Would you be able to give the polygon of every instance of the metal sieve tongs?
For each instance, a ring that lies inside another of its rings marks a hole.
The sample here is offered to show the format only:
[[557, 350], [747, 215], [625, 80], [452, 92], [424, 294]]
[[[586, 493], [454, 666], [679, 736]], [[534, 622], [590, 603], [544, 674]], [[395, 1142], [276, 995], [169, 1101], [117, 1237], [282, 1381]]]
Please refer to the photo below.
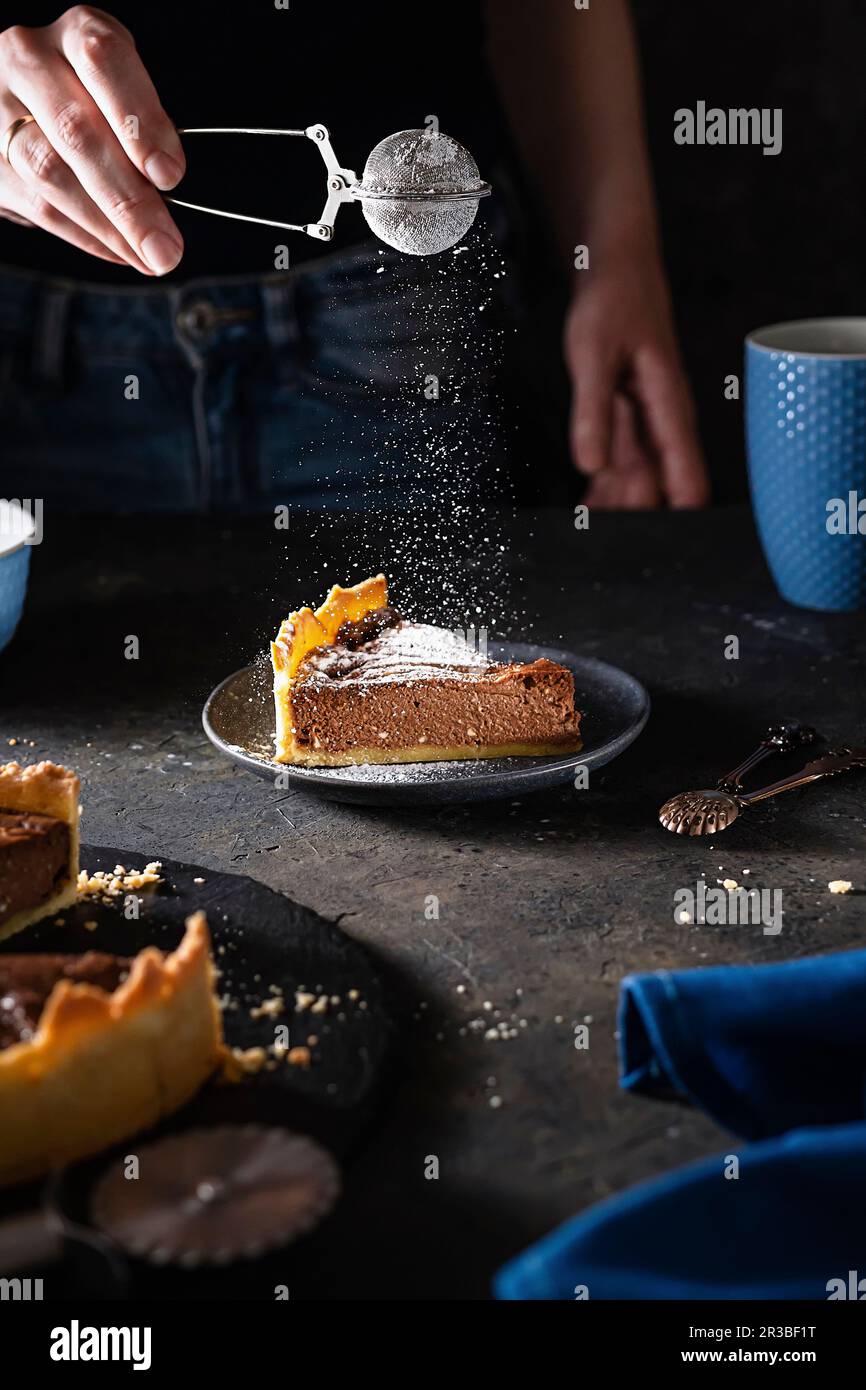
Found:
[[319, 222], [293, 224], [201, 206], [170, 196], [166, 201], [192, 210], [307, 234], [322, 241], [331, 240], [337, 213], [344, 202], [359, 202], [368, 226], [381, 241], [408, 255], [428, 255], [443, 251], [458, 243], [474, 223], [480, 199], [491, 193], [490, 185], [480, 179], [478, 167], [470, 153], [460, 143], [430, 127], [399, 132], [381, 141], [369, 155], [361, 181], [352, 170], [341, 166], [333, 149], [328, 129], [319, 123], [303, 129], [276, 130], [259, 128], [182, 128], [178, 134], [238, 134], [305, 137], [313, 141], [321, 153], [327, 170], [326, 201]]

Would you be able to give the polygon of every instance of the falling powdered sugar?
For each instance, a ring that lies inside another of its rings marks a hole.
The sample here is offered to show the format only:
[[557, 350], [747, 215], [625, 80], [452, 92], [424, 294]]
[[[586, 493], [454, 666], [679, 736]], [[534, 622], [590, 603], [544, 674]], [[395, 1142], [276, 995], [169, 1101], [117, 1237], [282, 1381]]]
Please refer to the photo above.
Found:
[[[326, 515], [311, 522], [311, 538], [327, 554], [333, 515], [345, 509], [350, 525], [340, 531], [341, 557], [339, 570], [324, 560], [303, 575], [303, 601], [312, 602], [334, 582], [346, 584], [381, 571], [389, 577], [392, 599], [404, 616], [448, 627], [503, 636], [518, 620], [510, 593], [502, 510], [510, 501], [499, 377], [505, 333], [514, 331], [501, 309], [508, 267], [483, 223], [457, 249], [428, 261], [407, 261], [382, 250], [365, 305], [365, 334], [373, 343], [370, 380], [360, 386], [366, 399], [341, 428], [333, 416], [327, 450], [341, 447], [347, 463], [329, 467]], [[364, 458], [364, 502], [357, 502], [358, 458]]]

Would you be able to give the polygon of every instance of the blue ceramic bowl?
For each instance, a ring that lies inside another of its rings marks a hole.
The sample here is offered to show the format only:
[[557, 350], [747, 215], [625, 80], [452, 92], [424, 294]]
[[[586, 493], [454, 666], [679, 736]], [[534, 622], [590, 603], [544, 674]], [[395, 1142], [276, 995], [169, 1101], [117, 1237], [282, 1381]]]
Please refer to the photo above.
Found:
[[33, 525], [26, 513], [8, 503], [2, 503], [0, 507], [0, 652], [8, 645], [15, 631], [21, 616], [25, 599], [29, 569], [31, 547], [26, 542], [33, 530]]
[[866, 607], [866, 319], [845, 318], [813, 320], [776, 325], [755, 331], [746, 339], [746, 417], [750, 485], [755, 517], [764, 552], [780, 593], [790, 602], [803, 607], [834, 611], [852, 611]]

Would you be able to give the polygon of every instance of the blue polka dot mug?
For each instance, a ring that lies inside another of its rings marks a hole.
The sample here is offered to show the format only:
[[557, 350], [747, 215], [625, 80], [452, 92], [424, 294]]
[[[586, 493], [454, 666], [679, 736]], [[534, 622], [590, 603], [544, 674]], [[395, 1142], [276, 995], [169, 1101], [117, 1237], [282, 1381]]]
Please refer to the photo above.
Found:
[[756, 522], [766, 558], [782, 597], [794, 604], [816, 610], [849, 611], [866, 608], [866, 319], [840, 318], [794, 322], [758, 329], [746, 338], [746, 420], [750, 487]]

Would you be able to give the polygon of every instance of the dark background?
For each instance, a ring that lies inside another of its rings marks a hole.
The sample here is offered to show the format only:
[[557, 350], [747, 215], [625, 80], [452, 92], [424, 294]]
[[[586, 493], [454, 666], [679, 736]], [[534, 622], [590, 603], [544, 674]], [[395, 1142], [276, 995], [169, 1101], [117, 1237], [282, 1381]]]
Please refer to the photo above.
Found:
[[[866, 132], [866, 7], [861, 0], [789, 0], [785, 5], [759, 0], [722, 5], [703, 0], [631, 0], [638, 24], [647, 100], [649, 131], [664, 229], [665, 249], [689, 373], [696, 393], [704, 441], [711, 462], [717, 499], [745, 495], [741, 405], [724, 400], [724, 376], [742, 369], [742, 339], [750, 329], [782, 319], [864, 313], [866, 229], [864, 159]], [[703, 99], [709, 106], [783, 107], [783, 151], [776, 157], [765, 157], [759, 147], [678, 147], [673, 140], [674, 111]]]
[[[751, 328], [780, 319], [862, 312], [866, 233], [861, 146], [866, 127], [866, 4], [859, 0], [749, 0], [723, 5], [711, 0], [631, 0], [638, 27], [667, 264], [718, 501], [746, 496], [741, 404], [724, 399], [724, 377], [742, 371], [742, 339]], [[273, 124], [329, 118], [341, 158], [359, 166], [375, 138], [432, 110], [465, 139], [486, 171], [504, 144], [480, 55], [480, 7], [466, 0], [439, 0], [431, 17], [389, 0], [363, 6], [344, 3], [326, 8], [301, 0], [286, 15], [260, 0], [238, 10], [231, 0], [188, 0], [181, 6], [134, 0], [107, 0], [105, 7], [131, 26], [172, 117], [182, 123]], [[537, 316], [523, 337], [533, 361], [514, 364], [520, 379], [506, 395], [524, 417], [526, 448], [536, 483], [578, 486], [566, 457], [563, 423], [568, 388], [558, 351], [558, 324], [565, 293], [550, 277], [532, 287]], [[311, 201], [301, 215], [318, 215], [319, 169], [311, 151], [282, 142], [279, 179], [273, 176], [273, 148], [248, 141], [240, 148], [199, 138], [183, 197], [276, 215], [296, 214], [294, 182], [285, 175], [296, 159]], [[783, 108], [783, 149], [777, 157], [765, 157], [760, 147], [685, 147], [674, 144], [674, 112], [700, 100], [712, 106]], [[174, 279], [227, 270], [273, 268], [273, 232], [214, 219], [178, 212], [188, 252]], [[14, 266], [112, 281], [124, 274], [69, 250], [54, 239], [4, 223], [0, 232], [0, 259]], [[0, 8], [0, 29], [12, 22], [45, 23], [63, 11], [63, 0], [12, 0]], [[527, 241], [525, 258], [539, 283], [554, 259], [538, 255], [539, 241]], [[367, 234], [359, 215], [343, 213], [337, 245]], [[332, 23], [334, 41], [326, 63], [320, 62], [322, 29]], [[462, 38], [437, 48], [424, 26]], [[294, 237], [293, 260], [320, 249]], [[289, 79], [285, 54], [290, 38], [292, 61]], [[499, 168], [490, 171], [504, 194]], [[539, 204], [530, 198], [530, 222]]]

